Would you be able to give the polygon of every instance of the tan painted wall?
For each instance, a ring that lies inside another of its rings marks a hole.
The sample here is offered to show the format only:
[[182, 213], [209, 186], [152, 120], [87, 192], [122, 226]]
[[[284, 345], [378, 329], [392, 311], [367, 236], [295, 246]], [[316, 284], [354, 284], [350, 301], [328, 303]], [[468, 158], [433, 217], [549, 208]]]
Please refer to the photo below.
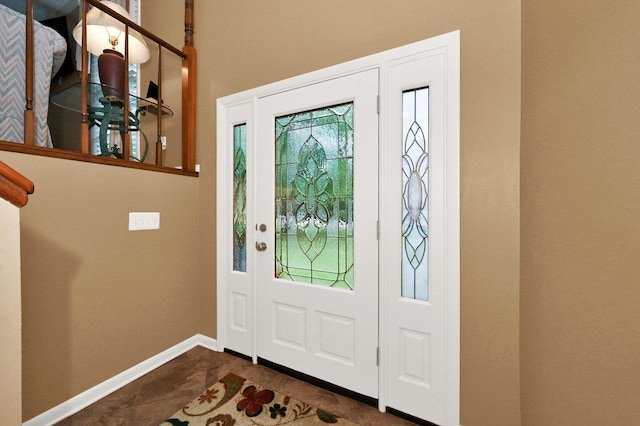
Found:
[[[35, 414], [198, 331], [215, 337], [215, 98], [456, 29], [462, 30], [462, 419], [464, 426], [520, 424], [520, 399], [523, 425], [634, 424], [639, 417], [640, 290], [639, 279], [640, 221], [636, 220], [640, 196], [639, 91], [639, 3], [635, 0], [618, 0], [605, 8], [598, 1], [562, 2], [531, 0], [517, 1], [327, 1], [317, 4], [288, 0], [226, 2], [209, 0], [196, 3], [196, 46], [199, 52], [198, 160], [202, 165], [201, 179], [173, 177], [4, 153], [0, 156], [35, 180], [38, 187], [23, 225], [26, 286], [25, 299], [25, 412]], [[122, 231], [121, 217], [138, 206], [140, 194], [149, 209], [171, 212], [176, 224], [167, 238], [159, 233], [136, 236]], [[180, 262], [167, 266], [142, 255], [136, 269], [129, 260], [120, 272], [105, 266], [104, 253], [122, 252], [127, 259], [146, 251], [157, 256], [167, 251], [170, 241], [183, 234], [188, 236], [176, 257]], [[159, 33], [182, 14], [183, 1], [153, 0], [154, 21], [146, 21]], [[189, 277], [175, 286], [151, 269], [160, 266], [168, 275]], [[177, 197], [188, 204], [200, 202], [199, 211], [172, 209]], [[119, 282], [131, 276], [142, 277], [134, 288]], [[171, 200], [163, 200], [157, 186], [168, 186]], [[199, 255], [199, 285], [195, 262], [187, 255]], [[520, 57], [520, 16], [522, 20], [522, 75]], [[135, 241], [137, 245], [129, 251], [121, 241]], [[97, 231], [90, 218], [97, 216], [102, 227]], [[173, 43], [181, 45], [181, 31], [176, 32]], [[520, 118], [522, 114], [522, 149], [520, 154]], [[166, 305], [173, 296], [178, 308]], [[115, 191], [133, 185], [124, 195]], [[199, 238], [200, 252], [192, 247]], [[519, 201], [520, 168], [522, 196]]]
[[22, 417], [21, 348], [21, 295], [20, 286], [21, 282], [20, 261], [20, 210], [0, 197], [0, 342], [0, 412], [2, 412], [2, 421], [7, 424], [21, 424]]
[[[520, 119], [520, 2], [511, 0], [440, 0], [427, 2], [420, 0], [362, 0], [313, 2], [296, 0], [238, 1], [204, 0], [196, 2], [196, 46], [198, 50], [198, 161], [202, 167], [200, 182], [200, 270], [201, 332], [211, 336], [216, 334], [215, 299], [215, 100], [219, 97], [454, 30], [461, 29], [462, 99], [462, 367], [462, 422], [466, 425], [516, 426], [520, 420], [519, 397], [519, 153]], [[143, 0], [144, 23], [160, 34], [182, 12], [183, 2], [174, 0]]]
[[[462, 421], [465, 426], [482, 425], [512, 426], [520, 422], [519, 389], [519, 149], [520, 123], [520, 3], [509, 0], [473, 1], [369, 0], [302, 2], [294, 0], [250, 1], [205, 0], [196, 3], [196, 46], [198, 50], [198, 161], [202, 166], [200, 179], [188, 178], [2, 152], [1, 156], [35, 181], [38, 188], [23, 219], [24, 384], [25, 420], [49, 408], [198, 332], [215, 337], [215, 101], [218, 97], [458, 29], [461, 29], [462, 243]], [[153, 31], [163, 35], [183, 17], [183, 2], [175, 0], [143, 0], [143, 22]], [[126, 213], [144, 210], [161, 211], [161, 231], [138, 233], [126, 232]], [[182, 45], [182, 27], [166, 37], [175, 45]]]
[[567, 2], [551, 0], [523, 0], [523, 120], [521, 160], [522, 188], [521, 360], [522, 368], [522, 419], [525, 426], [552, 425], [631, 425], [640, 422], [640, 233], [640, 83], [640, 1], [620, 0], [604, 4], [594, 0]]
[[[0, 152], [0, 159], [30, 178], [35, 183], [36, 191], [22, 212], [23, 392], [23, 419], [27, 420], [197, 333], [198, 327], [198, 182], [196, 178], [5, 152]], [[127, 230], [129, 211], [160, 211], [160, 230], [131, 232]]]

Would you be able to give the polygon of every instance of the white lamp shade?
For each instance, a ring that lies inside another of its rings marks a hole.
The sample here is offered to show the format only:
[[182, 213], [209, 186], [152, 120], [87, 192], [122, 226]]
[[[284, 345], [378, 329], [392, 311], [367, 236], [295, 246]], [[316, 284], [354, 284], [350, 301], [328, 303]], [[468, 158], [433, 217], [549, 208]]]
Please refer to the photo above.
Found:
[[[106, 49], [112, 49], [118, 51], [124, 56], [125, 46], [125, 24], [110, 16], [94, 6], [86, 15], [87, 41], [87, 51], [98, 56]], [[144, 63], [149, 59], [150, 53], [143, 36], [139, 33], [131, 28], [129, 28], [128, 47], [129, 58], [129, 63], [134, 64]], [[130, 16], [126, 10], [121, 6], [111, 1], [101, 1], [101, 3], [128, 19], [131, 20]], [[75, 27], [72, 33], [74, 38], [79, 45], [82, 45], [82, 19]], [[114, 49], [109, 40], [110, 36], [114, 36], [118, 38], [118, 43]]]

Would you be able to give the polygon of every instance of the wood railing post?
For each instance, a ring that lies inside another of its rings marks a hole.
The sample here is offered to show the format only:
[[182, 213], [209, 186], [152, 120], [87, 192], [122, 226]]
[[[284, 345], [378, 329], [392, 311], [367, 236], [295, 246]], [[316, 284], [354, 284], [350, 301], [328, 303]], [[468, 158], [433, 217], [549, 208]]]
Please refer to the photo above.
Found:
[[34, 35], [33, 12], [33, 0], [27, 0], [26, 5], [26, 44], [25, 53], [26, 57], [25, 70], [25, 100], [26, 102], [24, 114], [24, 143], [27, 145], [35, 145], [35, 123], [34, 100]]
[[162, 67], [163, 63], [162, 52], [162, 46], [158, 45], [158, 100], [157, 98], [158, 104], [157, 124], [156, 135], [156, 145], [155, 149], [156, 159], [156, 165], [162, 166], [163, 162], [162, 139], [162, 131], [163, 127], [162, 122], [163, 100], [162, 79]]
[[88, 11], [88, 3], [84, 0], [82, 2], [82, 34], [81, 38], [82, 42], [81, 71], [81, 123], [80, 132], [81, 152], [84, 154], [90, 154], [89, 139], [88, 103], [88, 57], [89, 59], [87, 48], [87, 27], [86, 18]]
[[182, 160], [183, 169], [189, 171], [195, 171], [196, 137], [196, 64], [197, 66], [196, 51], [194, 45], [194, 0], [185, 0], [185, 45], [182, 51], [185, 55], [182, 64]]
[[122, 158], [128, 161], [131, 157], [131, 145], [129, 129], [130, 96], [129, 95], [129, 26], [125, 24], [125, 34], [124, 41], [125, 39], [124, 54], [124, 66], [122, 71], [124, 74], [124, 78], [123, 109], [123, 122], [121, 125], [124, 127], [122, 135]]

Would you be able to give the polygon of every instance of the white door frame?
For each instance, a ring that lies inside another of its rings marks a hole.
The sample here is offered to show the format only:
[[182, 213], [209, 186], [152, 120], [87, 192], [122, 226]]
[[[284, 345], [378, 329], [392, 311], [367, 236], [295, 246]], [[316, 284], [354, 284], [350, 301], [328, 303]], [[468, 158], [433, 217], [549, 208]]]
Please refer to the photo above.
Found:
[[[229, 143], [229, 125], [234, 122], [233, 114], [234, 108], [241, 108], [256, 114], [257, 99], [263, 97], [370, 69], [378, 69], [380, 73], [380, 103], [379, 133], [381, 138], [390, 138], [389, 131], [386, 121], [385, 77], [390, 63], [431, 54], [445, 55], [446, 79], [445, 132], [446, 136], [445, 173], [447, 220], [445, 226], [445, 322], [445, 402], [443, 426], [458, 426], [460, 414], [460, 193], [459, 185], [460, 164], [460, 32], [456, 31], [422, 41], [289, 79], [218, 99], [217, 109], [217, 221], [219, 230], [217, 234], [217, 339], [219, 350], [229, 348], [250, 356], [257, 362], [255, 279], [249, 273], [246, 278], [254, 284], [245, 285], [246, 293], [234, 300], [229, 297], [232, 259], [229, 235], [224, 224], [231, 223], [231, 209], [233, 197], [233, 147]], [[381, 267], [380, 284], [380, 338], [379, 405], [381, 410], [385, 410], [385, 352], [389, 346], [384, 325], [388, 312], [385, 302], [389, 291], [383, 284], [385, 280], [385, 269]], [[252, 256], [248, 256], [256, 239], [253, 219], [247, 216], [247, 263], [249, 268]], [[239, 330], [240, 336], [246, 343], [245, 349], [236, 349], [228, 344], [234, 338], [230, 335], [235, 328]], [[380, 170], [381, 191], [383, 191], [386, 170]], [[255, 129], [252, 116], [245, 118], [249, 128]], [[248, 144], [255, 135], [247, 131]], [[233, 321], [240, 321], [241, 327], [234, 328]], [[384, 253], [385, 247], [381, 245], [380, 252]], [[380, 220], [384, 229], [384, 216]]]

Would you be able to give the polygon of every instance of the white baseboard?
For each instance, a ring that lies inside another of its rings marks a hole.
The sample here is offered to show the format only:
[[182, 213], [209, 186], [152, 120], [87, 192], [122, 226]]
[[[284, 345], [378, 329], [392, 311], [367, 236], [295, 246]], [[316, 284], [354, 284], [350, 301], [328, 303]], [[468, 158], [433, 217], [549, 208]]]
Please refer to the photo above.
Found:
[[74, 397], [55, 407], [25, 422], [22, 426], [50, 426], [77, 412], [146, 374], [198, 345], [217, 352], [217, 343], [215, 339], [203, 335], [197, 334], [178, 344], [150, 358]]

